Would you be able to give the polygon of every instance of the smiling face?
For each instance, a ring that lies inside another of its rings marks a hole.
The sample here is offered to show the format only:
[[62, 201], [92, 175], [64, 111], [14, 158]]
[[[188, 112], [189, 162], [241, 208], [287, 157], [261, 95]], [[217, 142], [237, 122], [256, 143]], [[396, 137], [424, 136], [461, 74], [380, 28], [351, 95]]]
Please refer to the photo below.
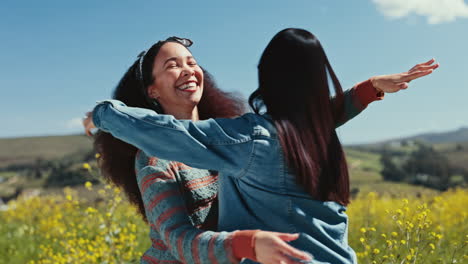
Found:
[[190, 52], [187, 48], [180, 44], [172, 42], [168, 42], [161, 47], [155, 59], [152, 74], [155, 80], [153, 84], [148, 87], [148, 94], [151, 98], [155, 98], [161, 105], [166, 113], [174, 115], [180, 112], [192, 111], [200, 101], [203, 90], [203, 72]]

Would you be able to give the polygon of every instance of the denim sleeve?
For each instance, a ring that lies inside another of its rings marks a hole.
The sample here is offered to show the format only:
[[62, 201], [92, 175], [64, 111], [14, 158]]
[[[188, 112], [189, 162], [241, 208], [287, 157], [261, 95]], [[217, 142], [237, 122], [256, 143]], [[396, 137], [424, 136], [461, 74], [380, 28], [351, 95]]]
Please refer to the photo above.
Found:
[[235, 119], [211, 119], [193, 122], [188, 120], [178, 120], [170, 115], [161, 115], [151, 110], [140, 108], [128, 107], [122, 102], [115, 100], [106, 100], [98, 104], [93, 111], [93, 121], [97, 128], [110, 133], [114, 136], [142, 150], [149, 155], [169, 160], [179, 161], [193, 167], [203, 169], [209, 169], [227, 172], [239, 173], [246, 167], [250, 158], [253, 146], [251, 135], [252, 127], [248, 119], [242, 117]]

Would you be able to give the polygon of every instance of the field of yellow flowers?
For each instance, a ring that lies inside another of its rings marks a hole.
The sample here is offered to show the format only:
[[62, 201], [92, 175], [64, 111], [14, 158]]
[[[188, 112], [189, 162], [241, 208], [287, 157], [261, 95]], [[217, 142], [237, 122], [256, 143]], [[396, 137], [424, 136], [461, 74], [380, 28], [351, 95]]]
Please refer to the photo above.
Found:
[[[10, 203], [0, 211], [0, 263], [117, 263], [138, 263], [141, 255], [150, 244], [148, 237], [148, 228], [134, 208], [127, 203], [119, 189], [106, 185], [93, 186], [87, 181], [85, 191], [99, 195], [95, 202], [87, 201], [74, 190], [66, 188], [62, 194], [19, 199]], [[468, 263], [468, 221], [467, 217], [468, 191], [461, 189], [448, 191], [437, 196], [404, 199], [400, 198], [382, 197], [374, 193], [363, 194], [354, 199], [348, 210], [350, 221], [349, 242], [356, 252], [360, 263]]]

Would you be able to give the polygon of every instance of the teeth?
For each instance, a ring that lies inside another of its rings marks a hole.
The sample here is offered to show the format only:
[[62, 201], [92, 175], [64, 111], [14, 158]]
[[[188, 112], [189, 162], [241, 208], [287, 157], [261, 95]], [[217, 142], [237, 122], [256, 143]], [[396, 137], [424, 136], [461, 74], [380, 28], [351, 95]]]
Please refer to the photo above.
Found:
[[177, 88], [181, 90], [183, 90], [196, 87], [196, 83], [192, 82], [185, 84], [178, 87]]

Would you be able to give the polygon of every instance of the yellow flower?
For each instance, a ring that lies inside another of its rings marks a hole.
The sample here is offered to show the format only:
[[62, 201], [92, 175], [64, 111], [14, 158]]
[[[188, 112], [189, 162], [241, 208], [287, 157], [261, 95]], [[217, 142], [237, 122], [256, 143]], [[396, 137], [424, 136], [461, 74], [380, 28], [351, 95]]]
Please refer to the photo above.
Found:
[[91, 170], [91, 167], [89, 163], [83, 163], [82, 166], [83, 169], [85, 169], [89, 171]]
[[376, 248], [376, 249], [373, 250], [374, 255], [375, 254], [379, 254], [380, 252], [380, 250]]
[[91, 191], [92, 190], [92, 186], [93, 186], [91, 182], [87, 181], [85, 184], [86, 189], [90, 190]]
[[400, 243], [404, 245], [405, 243], [406, 245], [406, 240], [401, 240]]
[[95, 156], [96, 159], [98, 159], [102, 156], [101, 155], [100, 153], [96, 153]]
[[92, 214], [90, 213], [95, 213], [98, 211], [96, 209], [92, 207], [88, 207], [86, 210], [86, 212]]
[[397, 237], [398, 235], [398, 233], [397, 232], [393, 232], [390, 234], [394, 237]]
[[366, 228], [362, 227], [361, 229], [360, 227], [360, 232], [362, 233], [366, 233]]

